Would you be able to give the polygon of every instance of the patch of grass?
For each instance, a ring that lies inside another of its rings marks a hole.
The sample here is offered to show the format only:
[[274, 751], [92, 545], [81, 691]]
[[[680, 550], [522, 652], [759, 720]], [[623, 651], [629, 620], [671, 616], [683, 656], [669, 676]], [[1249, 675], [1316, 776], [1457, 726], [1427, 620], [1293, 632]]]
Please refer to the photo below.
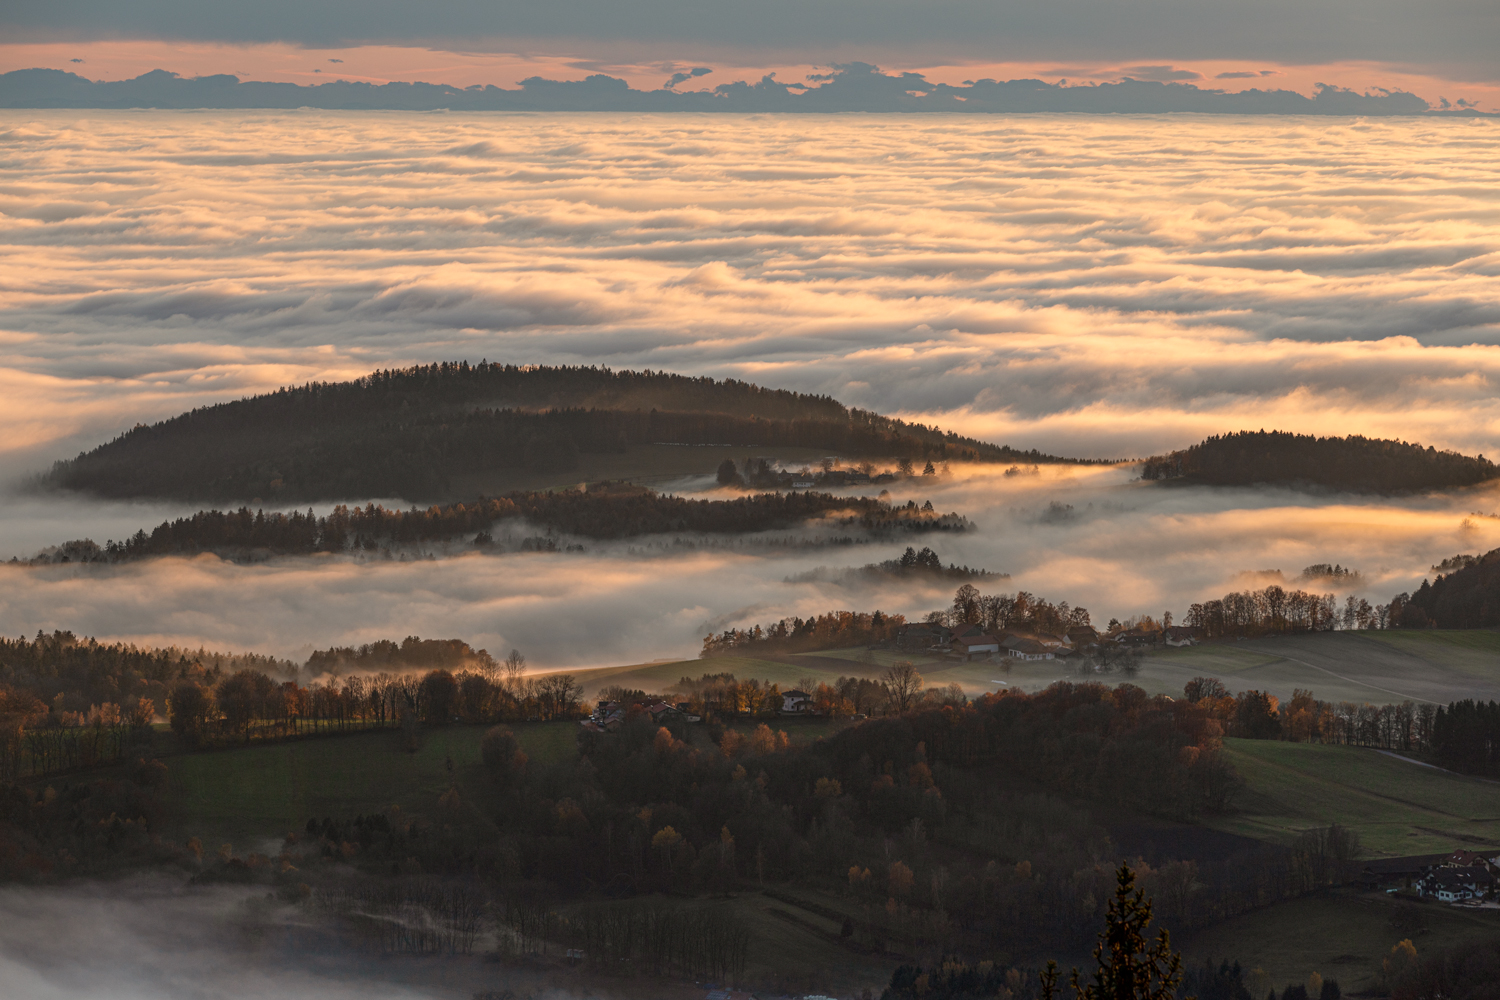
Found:
[[[1335, 890], [1297, 900], [1288, 901], [1226, 921], [1182, 939], [1185, 960], [1197, 965], [1207, 959], [1241, 961], [1252, 997], [1263, 997], [1272, 987], [1279, 992], [1288, 984], [1306, 982], [1311, 972], [1338, 981], [1345, 996], [1376, 987], [1382, 960], [1401, 939], [1411, 937], [1420, 955], [1428, 951], [1500, 934], [1500, 911], [1476, 911], [1429, 903], [1412, 904], [1376, 893]], [[1427, 926], [1423, 932], [1397, 931], [1390, 921], [1398, 906], [1416, 906]]]
[[[396, 805], [408, 810], [429, 808], [452, 783], [463, 793], [476, 789], [483, 779], [478, 748], [485, 726], [452, 726], [424, 731], [421, 747], [414, 753], [405, 752], [399, 732], [379, 731], [174, 756], [168, 759], [168, 805], [173, 834], [201, 837], [207, 845], [230, 841], [237, 849], [254, 850], [251, 842], [277, 837], [304, 826], [308, 819], [375, 813]], [[576, 722], [555, 722], [512, 725], [522, 747], [538, 763], [566, 760], [576, 753]]]
[[1218, 676], [1233, 692], [1256, 687], [1287, 699], [1297, 687], [1309, 689], [1324, 700], [1382, 704], [1410, 699], [1444, 704], [1463, 698], [1500, 698], [1500, 632], [1489, 630], [1441, 631], [1392, 631], [1334, 632], [1209, 643], [1196, 647], [1153, 652], [1144, 662], [1138, 682], [1152, 692], [1176, 693], [1195, 675]]
[[1365, 748], [1236, 739], [1225, 740], [1226, 754], [1247, 781], [1247, 787], [1236, 803], [1237, 812], [1207, 821], [1215, 828], [1267, 841], [1289, 842], [1305, 829], [1337, 823], [1358, 831], [1366, 855], [1397, 856], [1440, 852], [1463, 846], [1500, 844], [1500, 784], [1459, 776], [1400, 760]]

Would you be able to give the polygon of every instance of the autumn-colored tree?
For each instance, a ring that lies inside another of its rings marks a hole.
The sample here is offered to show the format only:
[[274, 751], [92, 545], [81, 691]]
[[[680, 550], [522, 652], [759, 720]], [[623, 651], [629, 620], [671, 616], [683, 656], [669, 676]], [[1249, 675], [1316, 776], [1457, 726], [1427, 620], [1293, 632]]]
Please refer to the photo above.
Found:
[[756, 755], [768, 755], [774, 753], [777, 747], [775, 735], [767, 725], [763, 723], [756, 727], [749, 739], [749, 747], [751, 752]]
[[719, 746], [725, 757], [733, 757], [739, 754], [745, 743], [745, 737], [736, 730], [726, 729], [720, 739]]

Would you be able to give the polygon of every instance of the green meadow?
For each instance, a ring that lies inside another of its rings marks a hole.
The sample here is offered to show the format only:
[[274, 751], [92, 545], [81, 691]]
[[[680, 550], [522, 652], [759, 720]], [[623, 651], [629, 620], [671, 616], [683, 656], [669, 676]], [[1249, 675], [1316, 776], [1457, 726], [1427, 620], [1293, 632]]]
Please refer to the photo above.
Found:
[[[198, 836], [207, 844], [232, 843], [237, 850], [260, 850], [254, 843], [302, 828], [309, 819], [374, 813], [396, 806], [408, 811], [430, 809], [444, 792], [455, 785], [462, 795], [484, 780], [480, 767], [479, 742], [487, 726], [455, 726], [425, 730], [418, 751], [406, 752], [399, 732], [374, 731], [167, 757], [169, 821], [172, 831], [181, 837]], [[541, 763], [570, 759], [576, 754], [576, 722], [518, 724], [511, 727], [532, 760]]]
[[1234, 813], [1206, 821], [1215, 828], [1262, 840], [1287, 843], [1309, 828], [1337, 823], [1357, 831], [1367, 856], [1396, 856], [1442, 852], [1459, 846], [1500, 846], [1500, 783], [1452, 774], [1366, 748], [1258, 740], [1226, 739], [1226, 754], [1247, 782]]

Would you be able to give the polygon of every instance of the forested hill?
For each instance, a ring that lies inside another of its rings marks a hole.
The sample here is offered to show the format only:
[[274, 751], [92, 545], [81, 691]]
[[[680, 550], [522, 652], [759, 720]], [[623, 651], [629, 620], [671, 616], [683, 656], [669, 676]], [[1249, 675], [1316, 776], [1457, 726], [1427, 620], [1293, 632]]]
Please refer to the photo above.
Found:
[[1461, 629], [1500, 627], [1500, 548], [1479, 556], [1456, 556], [1433, 569], [1450, 569], [1430, 582], [1425, 580], [1415, 593], [1395, 596], [1390, 605], [1391, 627]]
[[58, 462], [44, 479], [48, 485], [113, 497], [167, 497], [214, 500], [262, 498], [282, 503], [383, 495], [425, 500], [449, 494], [453, 477], [499, 469], [562, 473], [577, 468], [581, 454], [623, 453], [635, 445], [670, 444], [809, 447], [840, 456], [1011, 462], [1067, 461], [1002, 447], [844, 406], [832, 398], [766, 389], [747, 383], [664, 373], [446, 362], [373, 374], [345, 383], [316, 383], [194, 410], [154, 425], [140, 425], [76, 459]]
[[1184, 450], [1146, 460], [1141, 477], [1148, 480], [1181, 480], [1213, 485], [1304, 484], [1360, 492], [1393, 493], [1470, 486], [1500, 476], [1495, 464], [1485, 459], [1394, 440], [1372, 439], [1356, 435], [1342, 438], [1259, 431], [1214, 436]]

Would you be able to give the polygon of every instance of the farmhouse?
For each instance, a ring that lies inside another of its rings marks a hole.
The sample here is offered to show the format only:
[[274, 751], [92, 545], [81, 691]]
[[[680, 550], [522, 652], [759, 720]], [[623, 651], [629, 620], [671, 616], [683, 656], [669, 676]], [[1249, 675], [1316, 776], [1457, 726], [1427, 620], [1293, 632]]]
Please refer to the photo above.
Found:
[[924, 650], [947, 645], [953, 636], [952, 631], [943, 626], [926, 623], [911, 623], [898, 629], [896, 640], [897, 647], [904, 650]]
[[811, 712], [814, 706], [810, 695], [806, 692], [799, 690], [794, 690], [782, 693], [782, 713], [803, 714]]
[[1087, 649], [1099, 645], [1100, 635], [1097, 630], [1090, 626], [1075, 626], [1068, 629], [1066, 635], [1069, 643], [1078, 649]]
[[990, 654], [998, 654], [1000, 650], [999, 640], [992, 636], [981, 634], [974, 634], [955, 637], [952, 641], [951, 648], [953, 652], [967, 659]]
[[1495, 879], [1486, 868], [1477, 866], [1464, 867], [1440, 866], [1431, 868], [1414, 886], [1421, 896], [1435, 898], [1442, 902], [1455, 902], [1483, 897], [1494, 889]]
[[1199, 640], [1194, 629], [1188, 627], [1172, 626], [1165, 629], [1163, 633], [1163, 640], [1167, 646], [1181, 647], [1198, 645]]
[[1133, 629], [1114, 634], [1110, 636], [1121, 645], [1128, 647], [1144, 647], [1160, 645], [1162, 639], [1162, 632], [1152, 629]]

